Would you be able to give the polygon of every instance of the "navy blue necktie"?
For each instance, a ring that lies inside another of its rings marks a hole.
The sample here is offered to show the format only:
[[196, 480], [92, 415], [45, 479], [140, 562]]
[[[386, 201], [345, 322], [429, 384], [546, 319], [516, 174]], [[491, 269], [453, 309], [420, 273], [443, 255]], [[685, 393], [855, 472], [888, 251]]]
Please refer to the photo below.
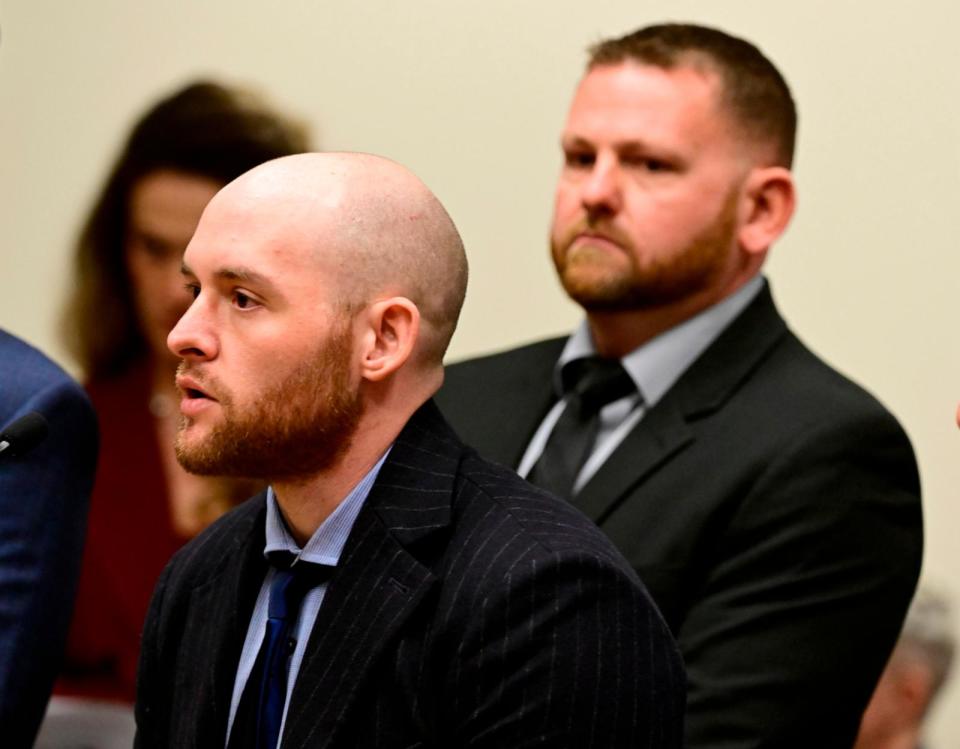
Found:
[[233, 722], [228, 749], [277, 749], [285, 702], [289, 660], [297, 643], [292, 636], [302, 602], [307, 592], [324, 581], [333, 568], [305, 562], [292, 563], [292, 555], [284, 553], [270, 555], [270, 561], [276, 568], [269, 592], [268, 616], [264, 638], [254, 666], [248, 678]]
[[600, 425], [599, 413], [602, 407], [637, 391], [635, 384], [619, 360], [592, 356], [568, 362], [561, 371], [561, 379], [567, 404], [549, 436], [541, 455], [527, 476], [529, 481], [567, 499], [572, 498], [577, 476], [592, 451]]

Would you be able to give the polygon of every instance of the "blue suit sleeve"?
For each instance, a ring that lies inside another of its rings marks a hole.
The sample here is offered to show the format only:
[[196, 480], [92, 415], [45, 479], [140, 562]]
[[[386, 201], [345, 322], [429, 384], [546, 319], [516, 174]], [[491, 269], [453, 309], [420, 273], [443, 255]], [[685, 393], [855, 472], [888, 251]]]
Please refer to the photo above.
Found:
[[1, 427], [30, 411], [39, 411], [49, 422], [49, 434], [43, 442], [22, 456], [0, 456], [0, 731], [6, 747], [31, 747], [60, 664], [75, 597], [98, 446], [97, 426], [94, 412], [83, 390], [65, 376], [27, 399]]

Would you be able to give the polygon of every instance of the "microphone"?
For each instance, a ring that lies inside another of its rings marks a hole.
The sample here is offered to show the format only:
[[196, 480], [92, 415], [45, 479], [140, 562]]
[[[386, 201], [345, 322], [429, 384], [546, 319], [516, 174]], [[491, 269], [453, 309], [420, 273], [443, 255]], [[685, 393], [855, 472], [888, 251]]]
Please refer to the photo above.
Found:
[[45, 439], [49, 430], [47, 421], [44, 416], [37, 412], [33, 411], [26, 414], [9, 425], [0, 435], [0, 458], [22, 455], [30, 451]]

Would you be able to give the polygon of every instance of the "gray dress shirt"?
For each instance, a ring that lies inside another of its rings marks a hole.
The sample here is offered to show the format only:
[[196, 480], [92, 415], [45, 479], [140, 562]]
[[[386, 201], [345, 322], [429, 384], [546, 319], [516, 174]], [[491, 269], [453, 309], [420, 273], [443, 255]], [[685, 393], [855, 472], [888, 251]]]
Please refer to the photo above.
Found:
[[[638, 392], [607, 404], [600, 412], [600, 428], [593, 448], [574, 483], [573, 492], [577, 493], [596, 472], [649, 409], [657, 403], [683, 373], [700, 355], [749, 304], [763, 287], [763, 278], [758, 274], [730, 296], [630, 352], [620, 361], [635, 383]], [[526, 477], [541, 455], [551, 432], [567, 405], [569, 399], [563, 396], [549, 411], [534, 434], [517, 469], [521, 476]], [[554, 369], [554, 389], [561, 394], [560, 372], [564, 364], [579, 358], [595, 355], [596, 351], [587, 322], [583, 321], [568, 340]]]

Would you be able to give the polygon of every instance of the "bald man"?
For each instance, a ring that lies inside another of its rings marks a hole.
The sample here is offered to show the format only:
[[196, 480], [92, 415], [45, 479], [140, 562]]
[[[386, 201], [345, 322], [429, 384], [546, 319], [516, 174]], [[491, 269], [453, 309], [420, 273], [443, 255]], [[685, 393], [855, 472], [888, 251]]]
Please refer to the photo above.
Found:
[[184, 273], [195, 300], [168, 338], [169, 348], [183, 360], [176, 380], [183, 394], [177, 455], [192, 472], [253, 477], [269, 481], [270, 489], [221, 519], [174, 557], [157, 585], [144, 634], [137, 703], [138, 747], [494, 747], [515, 746], [680, 747], [685, 678], [675, 644], [632, 570], [596, 528], [574, 509], [465, 449], [430, 400], [443, 378], [441, 359], [454, 329], [466, 286], [467, 267], [459, 235], [440, 203], [414, 175], [388, 160], [357, 154], [309, 154], [268, 162], [228, 185], [210, 202], [184, 255]]

